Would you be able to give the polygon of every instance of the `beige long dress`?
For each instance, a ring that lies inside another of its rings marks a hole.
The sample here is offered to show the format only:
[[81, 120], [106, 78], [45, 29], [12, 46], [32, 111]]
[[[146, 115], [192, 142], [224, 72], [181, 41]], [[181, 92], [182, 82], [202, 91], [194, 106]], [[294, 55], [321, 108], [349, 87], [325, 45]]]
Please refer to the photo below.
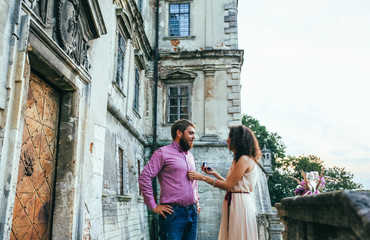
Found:
[[[229, 208], [226, 200], [224, 200], [223, 205], [222, 214], [218, 239], [221, 240], [258, 240], [258, 235], [254, 201], [250, 194], [240, 193], [233, 193], [230, 206]], [[257, 169], [256, 171], [257, 164], [255, 164], [253, 170], [244, 174], [242, 178], [232, 190], [232, 192], [252, 192], [257, 180]], [[227, 176], [229, 176], [235, 164], [234, 160], [228, 172]]]

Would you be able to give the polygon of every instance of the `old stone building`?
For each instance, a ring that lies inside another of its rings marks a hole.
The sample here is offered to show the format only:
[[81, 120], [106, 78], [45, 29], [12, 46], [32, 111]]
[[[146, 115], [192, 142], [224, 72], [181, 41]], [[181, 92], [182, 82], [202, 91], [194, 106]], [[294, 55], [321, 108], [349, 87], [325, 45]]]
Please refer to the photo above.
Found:
[[[229, 126], [240, 124], [240, 72], [243, 61], [243, 51], [238, 49], [237, 26], [237, 0], [100, 0], [2, 0], [0, 7], [0, 239], [7, 239], [130, 239], [149, 239], [155, 235], [155, 219], [144, 204], [137, 182], [138, 175], [150, 157], [152, 149], [171, 142], [170, 126], [177, 118], [188, 118], [197, 124], [197, 138], [193, 151], [198, 169], [203, 161], [219, 170], [225, 176], [232, 159], [225, 142]], [[202, 210], [199, 220], [199, 239], [217, 239], [220, 213], [224, 192], [199, 183]]]

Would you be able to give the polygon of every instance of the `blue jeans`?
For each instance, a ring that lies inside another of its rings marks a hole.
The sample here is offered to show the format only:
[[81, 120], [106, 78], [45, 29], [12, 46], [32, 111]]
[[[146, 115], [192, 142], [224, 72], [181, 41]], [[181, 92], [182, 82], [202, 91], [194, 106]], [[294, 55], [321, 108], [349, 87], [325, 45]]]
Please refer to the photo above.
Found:
[[169, 204], [174, 212], [170, 214], [165, 213], [167, 218], [165, 218], [161, 215], [159, 215], [159, 236], [161, 240], [195, 240], [197, 233], [197, 225], [198, 217], [196, 205], [191, 205], [187, 207], [184, 207], [176, 205]]

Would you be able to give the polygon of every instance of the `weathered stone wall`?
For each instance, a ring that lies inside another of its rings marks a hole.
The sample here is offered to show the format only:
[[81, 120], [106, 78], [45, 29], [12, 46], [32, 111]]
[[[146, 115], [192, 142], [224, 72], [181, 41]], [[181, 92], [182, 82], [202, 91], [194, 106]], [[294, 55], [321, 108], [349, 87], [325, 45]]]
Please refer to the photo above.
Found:
[[[102, 202], [103, 206], [103, 219], [104, 239], [149, 239], [148, 217], [146, 207], [143, 202], [143, 198], [139, 193], [138, 181], [137, 180], [139, 174], [138, 169], [138, 159], [140, 162], [140, 170], [144, 165], [144, 146], [112, 115], [109, 113], [107, 119], [106, 140], [105, 148], [103, 197]], [[117, 176], [118, 173], [117, 164], [118, 159], [117, 154], [117, 145], [123, 148], [125, 158], [127, 158], [128, 174], [128, 194], [122, 196], [118, 193]]]
[[161, 54], [160, 69], [161, 82], [158, 87], [159, 94], [158, 98], [158, 120], [161, 125], [158, 134], [160, 140], [168, 140], [171, 138], [169, 134], [171, 124], [166, 123], [167, 110], [166, 105], [167, 86], [180, 81], [175, 79], [179, 76], [188, 80], [183, 83], [189, 83], [191, 87], [191, 119], [197, 126], [196, 130], [198, 135], [198, 139], [207, 142], [211, 136], [212, 141], [219, 141], [219, 139], [227, 139], [228, 131], [228, 126], [237, 125], [241, 123], [240, 94], [240, 70], [243, 60], [243, 51], [239, 50], [210, 50], [201, 52], [190, 52], [175, 54]]
[[23, 24], [15, 25], [19, 20], [19, 12], [17, 6], [17, 2], [11, 1], [4, 1], [0, 6], [4, 12], [1, 16], [0, 28], [3, 30], [0, 45], [1, 49], [0, 69], [5, 70], [0, 73], [1, 78], [0, 83], [1, 92], [0, 99], [1, 103], [0, 110], [0, 201], [0, 238], [9, 236], [12, 214], [14, 205], [17, 176], [14, 172], [18, 170], [23, 126], [24, 112], [23, 110], [27, 99], [26, 93], [30, 69], [29, 60], [25, 49], [17, 37], [11, 33], [16, 33], [24, 39], [26, 34], [20, 34], [20, 29]]
[[170, 4], [176, 1], [160, 0], [160, 34], [160, 42], [159, 46], [160, 52], [172, 52], [195, 51], [229, 49], [237, 49], [238, 44], [237, 35], [237, 0], [215, 0], [193, 1], [188, 1], [190, 4], [190, 36], [182, 37], [173, 37], [169, 36], [169, 4]]
[[[0, 238], [7, 229], [7, 219], [6, 212], [9, 211], [10, 202], [8, 202], [11, 197], [11, 169], [9, 169], [12, 165], [13, 161], [8, 150], [8, 146], [13, 144], [17, 137], [11, 134], [11, 129], [16, 130], [18, 121], [15, 120], [12, 126], [10, 122], [12, 112], [11, 103], [13, 101], [12, 96], [12, 92], [7, 90], [14, 87], [14, 82], [9, 78], [13, 72], [11, 67], [16, 63], [14, 52], [17, 45], [16, 36], [12, 35], [12, 32], [18, 30], [15, 26], [18, 19], [17, 1], [4, 0], [0, 2], [0, 84]], [[17, 113], [12, 116], [17, 117]]]
[[281, 219], [285, 226], [285, 230], [283, 234], [284, 239], [288, 240], [319, 239], [334, 239], [338, 240], [357, 239], [370, 239], [370, 191], [337, 191], [335, 192], [330, 192], [317, 195], [284, 198], [281, 203], [276, 204]]
[[[222, 205], [225, 194], [225, 191], [215, 188], [204, 182], [199, 182], [198, 188], [199, 188], [200, 203], [202, 210], [199, 216], [198, 229], [198, 240], [212, 240], [217, 239], [219, 230], [222, 209]], [[197, 172], [201, 172], [201, 166], [203, 162], [207, 162], [208, 165], [215, 169], [224, 177], [226, 177], [227, 172], [232, 162], [232, 156], [225, 143], [219, 143], [219, 147], [211, 144], [207, 146], [197, 145], [192, 150], [195, 160]]]
[[[1, 25], [0, 32], [0, 133], [4, 126], [5, 122], [4, 116], [5, 118], [4, 112], [6, 104], [7, 96], [7, 89], [6, 91], [8, 69], [9, 65], [11, 44], [15, 41], [11, 38], [15, 38], [15, 36], [12, 36], [12, 31], [15, 30], [14, 27], [15, 24], [18, 19], [18, 14], [16, 10], [17, 5], [15, 1], [4, 0], [0, 2], [0, 10], [1, 14], [0, 17], [0, 27]], [[0, 144], [0, 149], [1, 151], [2, 144]], [[2, 138], [0, 135], [0, 139]]]
[[[166, 84], [180, 76], [188, 78], [192, 83], [190, 120], [196, 122], [198, 135], [196, 146], [193, 150], [198, 170], [203, 162], [207, 162], [225, 176], [232, 159], [225, 143], [230, 125], [240, 124], [240, 71], [243, 60], [243, 51], [237, 49], [236, 1], [215, 0], [191, 1], [191, 36], [179, 39], [167, 37], [168, 29], [168, 5], [170, 1], [160, 1], [160, 77], [157, 103], [152, 102], [154, 86], [153, 78], [154, 12], [155, 0], [142, 1], [141, 10], [136, 4], [140, 1], [128, 0], [100, 1], [96, 0], [88, 1], [76, 12], [78, 1], [55, 1], [7, 0], [0, 3], [0, 127], [0, 193], [0, 238], [9, 239], [12, 219], [22, 135], [22, 124], [24, 120], [25, 96], [28, 86], [28, 78], [24, 76], [30, 67], [59, 89], [63, 97], [61, 107], [60, 128], [52, 235], [52, 239], [149, 239], [149, 213], [138, 191], [137, 177], [145, 162], [144, 158], [153, 132], [153, 103], [158, 105], [158, 136], [160, 141], [170, 141], [170, 124], [166, 124]], [[202, 210], [199, 220], [199, 239], [217, 239], [222, 201], [225, 192], [200, 182], [199, 188]], [[124, 66], [124, 86], [119, 90], [115, 84], [117, 44], [117, 33], [120, 28], [126, 38], [126, 52]], [[128, 165], [128, 195], [117, 194], [117, 151], [119, 145], [124, 150]], [[139, 108], [133, 112], [135, 65], [140, 66]], [[61, 17], [70, 14], [70, 29], [63, 28], [68, 25]]]
[[[104, 57], [97, 59], [98, 63], [102, 59], [109, 59], [110, 62], [106, 69], [107, 106], [105, 111], [107, 111], [104, 148], [103, 181], [103, 196], [100, 200], [102, 205], [102, 239], [150, 239], [149, 232], [148, 210], [139, 191], [137, 178], [145, 164], [144, 155], [145, 147], [148, 143], [145, 135], [151, 132], [151, 124], [148, 120], [151, 109], [151, 99], [148, 99], [149, 91], [148, 85], [149, 67], [152, 63], [148, 59], [148, 52], [150, 48], [147, 37], [144, 33], [152, 34], [153, 29], [144, 28], [143, 22], [148, 23], [147, 28], [152, 24], [151, 6], [144, 1], [141, 9], [137, 9], [134, 1], [117, 1], [112, 5], [108, 4], [104, 5], [107, 9], [106, 21], [108, 30], [107, 38], [99, 47], [103, 50], [109, 43], [111, 47]], [[127, 32], [125, 48], [124, 69], [124, 79], [123, 88], [119, 88], [116, 83], [117, 31]], [[119, 157], [118, 148], [122, 148], [124, 161], [123, 171], [125, 194], [120, 194], [118, 187]], [[135, 86], [135, 66], [140, 66], [139, 104], [137, 110], [133, 109]], [[139, 10], [147, 15], [140, 16]], [[130, 22], [125, 18], [129, 18]]]

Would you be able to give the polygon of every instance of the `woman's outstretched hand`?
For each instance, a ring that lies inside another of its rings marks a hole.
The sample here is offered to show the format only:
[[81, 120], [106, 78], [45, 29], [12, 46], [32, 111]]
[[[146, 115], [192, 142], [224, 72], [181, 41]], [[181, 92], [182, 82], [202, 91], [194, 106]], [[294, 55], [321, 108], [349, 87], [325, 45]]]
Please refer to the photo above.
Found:
[[206, 169], [205, 171], [207, 174], [215, 176], [217, 174], [219, 173], [215, 170], [213, 169], [210, 170]]
[[203, 176], [203, 175], [197, 172], [193, 171], [188, 171], [187, 175], [190, 180], [202, 180]]

